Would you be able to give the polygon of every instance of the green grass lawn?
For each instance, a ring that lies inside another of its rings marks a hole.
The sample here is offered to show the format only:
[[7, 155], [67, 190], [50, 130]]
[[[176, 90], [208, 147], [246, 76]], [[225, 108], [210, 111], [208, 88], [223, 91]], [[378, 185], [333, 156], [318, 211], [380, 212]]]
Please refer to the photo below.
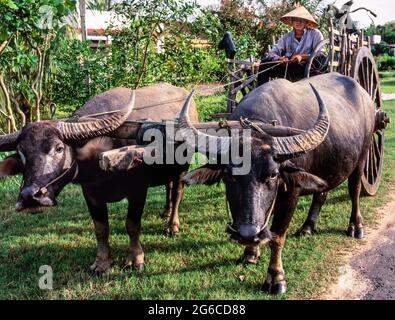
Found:
[[380, 72], [380, 81], [381, 85], [382, 93], [391, 94], [395, 93], [395, 73], [393, 72]]
[[[0, 299], [228, 299], [298, 299], [315, 297], [324, 290], [337, 273], [345, 251], [353, 249], [358, 240], [347, 238], [345, 234], [350, 214], [351, 206], [345, 184], [333, 191], [322, 210], [319, 223], [319, 234], [310, 238], [298, 238], [293, 235], [305, 219], [312, 197], [301, 198], [291, 226], [283, 256], [283, 260], [289, 289], [287, 293], [279, 298], [267, 295], [261, 291], [268, 264], [269, 250], [265, 247], [259, 264], [255, 266], [243, 266], [236, 263], [244, 248], [229, 241], [225, 228], [228, 218], [225, 210], [223, 185], [211, 187], [189, 187], [180, 208], [181, 224], [181, 233], [175, 237], [167, 238], [162, 235], [164, 221], [159, 218], [165, 199], [164, 187], [151, 188], [142, 223], [142, 241], [146, 258], [146, 270], [140, 274], [135, 271], [123, 271], [122, 266], [127, 254], [128, 240], [124, 227], [124, 219], [126, 215], [126, 201], [110, 205], [111, 244], [115, 262], [110, 272], [99, 278], [89, 276], [86, 271], [95, 258], [96, 246], [92, 223], [79, 186], [69, 184], [59, 197], [59, 206], [39, 215], [24, 215], [13, 211], [19, 187], [19, 178], [3, 180], [0, 185]], [[361, 209], [367, 225], [372, 226], [374, 222], [374, 209], [387, 200], [386, 191], [395, 174], [392, 169], [395, 164], [395, 127], [391, 124], [386, 132], [386, 158], [382, 182], [379, 193], [375, 198], [362, 198]], [[224, 96], [217, 96], [197, 99], [203, 120], [209, 120], [209, 114], [224, 106]], [[54, 273], [54, 290], [40, 290], [38, 286], [40, 265], [51, 265]], [[390, 117], [395, 118], [395, 102], [389, 102], [384, 105]], [[215, 105], [208, 108], [209, 112], [203, 114], [202, 110], [207, 103]]]

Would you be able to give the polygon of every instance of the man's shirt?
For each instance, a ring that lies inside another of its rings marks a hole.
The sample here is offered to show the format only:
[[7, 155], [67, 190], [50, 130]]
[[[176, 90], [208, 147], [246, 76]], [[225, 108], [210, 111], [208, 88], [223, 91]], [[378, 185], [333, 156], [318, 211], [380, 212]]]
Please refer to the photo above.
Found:
[[315, 29], [305, 29], [302, 37], [299, 42], [295, 36], [295, 32], [293, 31], [286, 34], [281, 38], [275, 46], [271, 49], [267, 55], [267, 58], [273, 61], [277, 60], [283, 56], [290, 58], [295, 55], [300, 54], [311, 54], [316, 46], [324, 39], [322, 34], [319, 30]]

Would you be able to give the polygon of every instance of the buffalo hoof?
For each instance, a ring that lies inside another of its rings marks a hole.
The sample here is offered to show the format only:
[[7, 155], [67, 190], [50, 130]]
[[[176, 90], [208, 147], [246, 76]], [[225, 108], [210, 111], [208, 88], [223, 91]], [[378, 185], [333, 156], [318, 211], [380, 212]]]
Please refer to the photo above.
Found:
[[347, 236], [352, 237], [359, 239], [362, 239], [364, 236], [364, 232], [363, 227], [349, 226], [348, 230], [347, 231]]
[[112, 263], [112, 260], [110, 259], [102, 260], [104, 259], [96, 259], [94, 263], [89, 267], [88, 273], [92, 276], [98, 276], [102, 275], [107, 272], [110, 268]]
[[89, 266], [87, 269], [87, 272], [90, 277], [94, 277], [97, 278], [101, 277], [106, 273], [104, 272], [99, 272], [95, 270], [91, 270]]
[[142, 273], [143, 272], [145, 267], [144, 264], [144, 263], [135, 264], [127, 263], [124, 267], [123, 269], [126, 270], [135, 270], [139, 273]]
[[166, 237], [170, 237], [179, 233], [179, 226], [177, 225], [171, 225], [173, 226], [169, 226], [164, 229], [163, 233]]
[[238, 263], [249, 264], [253, 264], [253, 265], [257, 264], [260, 257], [260, 251], [259, 246], [257, 247], [246, 247], [244, 252], [242, 256], [238, 261]]
[[171, 211], [172, 210], [164, 209], [160, 216], [162, 219], [166, 219], [170, 217]]
[[144, 264], [139, 264], [135, 266], [134, 265], [135, 270], [139, 271], [137, 272], [140, 273], [144, 272], [145, 266]]
[[272, 283], [265, 281], [265, 282], [263, 286], [263, 291], [270, 294], [277, 295], [284, 294], [287, 290], [287, 286], [285, 281], [281, 281], [277, 283]]
[[237, 263], [242, 264], [248, 265], [247, 264], [255, 265], [258, 263], [260, 256], [260, 255], [255, 254], [251, 253], [244, 253], [237, 261]]
[[316, 233], [317, 233], [316, 229], [311, 227], [312, 226], [304, 226], [296, 232], [296, 235], [300, 237], [309, 237]]
[[129, 254], [127, 258], [124, 266], [123, 269], [131, 269], [136, 270], [140, 273], [144, 271], [144, 253], [139, 253], [141, 254]]

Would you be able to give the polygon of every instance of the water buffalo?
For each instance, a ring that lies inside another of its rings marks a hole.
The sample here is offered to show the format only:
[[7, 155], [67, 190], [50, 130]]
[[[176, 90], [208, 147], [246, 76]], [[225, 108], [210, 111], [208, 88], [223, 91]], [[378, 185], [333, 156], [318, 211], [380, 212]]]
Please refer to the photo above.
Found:
[[[130, 238], [130, 247], [126, 265], [142, 269], [144, 264], [144, 254], [139, 240], [141, 216], [144, 208], [148, 187], [167, 184], [167, 203], [163, 215], [170, 214], [168, 232], [178, 232], [179, 225], [178, 208], [183, 192], [182, 176], [188, 169], [188, 165], [141, 165], [126, 173], [106, 172], [100, 169], [98, 156], [101, 152], [136, 142], [131, 140], [120, 139], [113, 133], [127, 120], [135, 120], [147, 118], [158, 121], [176, 118], [188, 92], [183, 89], [165, 83], [135, 90], [136, 107], [132, 110], [134, 103], [129, 100], [133, 90], [122, 88], [115, 88], [94, 97], [75, 113], [71, 120], [80, 122], [48, 121], [27, 124], [20, 132], [0, 137], [0, 151], [17, 150], [17, 154], [6, 159], [0, 163], [0, 177], [23, 172], [23, 182], [17, 204], [17, 210], [34, 213], [56, 204], [56, 197], [69, 182], [80, 184], [90, 213], [93, 219], [98, 246], [97, 258], [90, 268], [92, 272], [105, 272], [110, 266], [112, 262], [109, 244], [109, 231], [107, 203], [114, 202], [127, 198], [129, 203], [126, 224], [126, 228]], [[197, 113], [193, 103], [190, 116], [197, 121]], [[124, 110], [116, 113], [125, 106], [129, 106]], [[112, 133], [113, 137], [106, 136]]]
[[[256, 262], [260, 254], [259, 246], [269, 241], [271, 249], [271, 256], [267, 276], [264, 283], [264, 290], [274, 294], [285, 293], [286, 284], [281, 255], [290, 221], [300, 196], [314, 193], [314, 199], [308, 220], [317, 220], [311, 215], [317, 215], [328, 191], [338, 186], [347, 179], [352, 208], [348, 234], [359, 238], [363, 236], [363, 223], [360, 211], [359, 198], [361, 187], [361, 178], [375, 125], [375, 108], [369, 95], [354, 79], [335, 73], [330, 73], [292, 83], [284, 79], [275, 80], [255, 89], [244, 98], [231, 116], [231, 120], [237, 121], [241, 118], [254, 119], [268, 123], [277, 119], [278, 125], [305, 130], [298, 135], [284, 136], [284, 132], [268, 133], [252, 125], [251, 144], [251, 168], [247, 175], [232, 175], [235, 165], [231, 162], [227, 164], [209, 164], [188, 173], [183, 179], [188, 184], [212, 184], [223, 180], [226, 187], [226, 194], [233, 221], [227, 228], [232, 240], [246, 246], [242, 261], [247, 262]], [[207, 139], [207, 143], [194, 146], [195, 150], [201, 153], [206, 153], [209, 144], [218, 146], [217, 155], [225, 153], [235, 138], [208, 135], [197, 130], [188, 117], [188, 103], [186, 102], [180, 115], [180, 126], [185, 129], [184, 136], [191, 141], [191, 136]], [[267, 225], [272, 212], [273, 218], [270, 230]]]

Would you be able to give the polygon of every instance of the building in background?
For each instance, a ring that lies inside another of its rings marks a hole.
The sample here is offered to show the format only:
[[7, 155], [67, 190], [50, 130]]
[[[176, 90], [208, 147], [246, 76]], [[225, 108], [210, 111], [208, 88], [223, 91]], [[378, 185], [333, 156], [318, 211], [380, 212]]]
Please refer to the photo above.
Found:
[[382, 40], [382, 39], [381, 35], [374, 35], [370, 36], [370, 38], [371, 44], [376, 45], [376, 44], [380, 44]]
[[[112, 36], [107, 34], [109, 30], [116, 32], [125, 28], [125, 24], [118, 18], [114, 12], [110, 11], [103, 11], [89, 10], [86, 10], [86, 18], [87, 40], [90, 41], [90, 46], [94, 51], [101, 45], [106, 45], [110, 44], [112, 40]], [[163, 46], [167, 36], [165, 28], [166, 26], [166, 22], [161, 22], [157, 30], [153, 32], [158, 40], [156, 45], [158, 54], [164, 52]], [[192, 46], [199, 48], [207, 48], [211, 46], [205, 36], [204, 35], [192, 40]], [[76, 30], [78, 39], [82, 40], [80, 21], [79, 19], [69, 19], [68, 23]], [[186, 25], [182, 25], [183, 32], [189, 33], [188, 26]]]
[[[86, 10], [86, 18], [87, 40], [90, 41], [90, 46], [94, 51], [101, 45], [107, 45], [111, 43], [112, 39], [110, 35], [105, 34], [110, 27], [112, 31], [120, 30], [122, 28], [122, 24], [120, 20], [116, 16], [112, 11], [106, 11]], [[73, 22], [72, 23], [77, 32], [77, 37], [82, 40], [81, 32], [81, 28], [79, 18], [77, 23]]]

